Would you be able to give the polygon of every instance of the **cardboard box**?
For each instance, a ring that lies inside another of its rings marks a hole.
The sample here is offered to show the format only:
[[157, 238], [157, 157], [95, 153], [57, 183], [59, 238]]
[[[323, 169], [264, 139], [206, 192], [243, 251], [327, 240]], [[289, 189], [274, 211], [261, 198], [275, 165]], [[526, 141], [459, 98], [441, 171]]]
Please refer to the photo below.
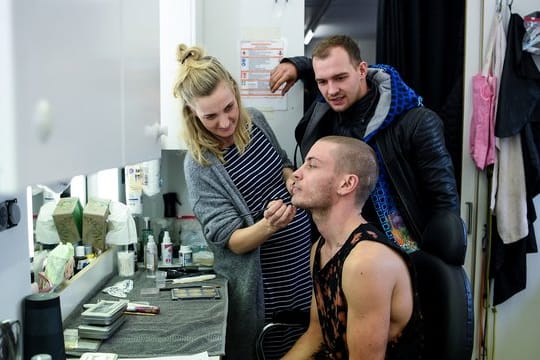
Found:
[[82, 236], [83, 244], [88, 245], [92, 245], [95, 251], [104, 251], [106, 247], [105, 238], [107, 231], [107, 219], [109, 215], [109, 206], [110, 200], [95, 198], [90, 198], [83, 211], [83, 217]]
[[67, 198], [60, 198], [52, 214], [53, 220], [61, 242], [66, 243], [77, 243], [81, 240], [82, 230], [82, 207], [77, 197], [69, 197]]

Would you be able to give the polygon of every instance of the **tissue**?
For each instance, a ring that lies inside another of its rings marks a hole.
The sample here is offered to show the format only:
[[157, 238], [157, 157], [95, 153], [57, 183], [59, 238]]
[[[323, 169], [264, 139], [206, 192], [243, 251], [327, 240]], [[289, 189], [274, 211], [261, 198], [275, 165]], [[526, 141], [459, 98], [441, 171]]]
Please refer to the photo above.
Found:
[[60, 240], [52, 215], [54, 211], [56, 206], [56, 202], [52, 201], [53, 202], [48, 202], [42, 205], [39, 211], [37, 220], [36, 221], [35, 230], [36, 242], [43, 244], [58, 244]]
[[113, 201], [109, 205], [109, 211], [110, 213], [107, 222], [108, 231], [105, 238], [106, 245], [127, 245], [137, 243], [137, 235], [135, 222], [131, 214], [129, 207], [122, 203]]

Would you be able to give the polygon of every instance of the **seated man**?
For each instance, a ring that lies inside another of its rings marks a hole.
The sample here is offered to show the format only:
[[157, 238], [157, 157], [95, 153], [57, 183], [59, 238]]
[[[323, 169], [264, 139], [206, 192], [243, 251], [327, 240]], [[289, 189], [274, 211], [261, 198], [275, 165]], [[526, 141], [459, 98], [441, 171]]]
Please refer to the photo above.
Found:
[[321, 236], [311, 249], [311, 266], [314, 286], [310, 314], [310, 323], [307, 330], [283, 359], [412, 359], [417, 358], [421, 344], [421, 325], [412, 266], [406, 253], [362, 217], [362, 207], [375, 186], [378, 176], [378, 167], [375, 154], [371, 147], [362, 141], [351, 137], [329, 136], [320, 139], [312, 146], [302, 166], [293, 173], [294, 179], [292, 202], [297, 207], [309, 209]]

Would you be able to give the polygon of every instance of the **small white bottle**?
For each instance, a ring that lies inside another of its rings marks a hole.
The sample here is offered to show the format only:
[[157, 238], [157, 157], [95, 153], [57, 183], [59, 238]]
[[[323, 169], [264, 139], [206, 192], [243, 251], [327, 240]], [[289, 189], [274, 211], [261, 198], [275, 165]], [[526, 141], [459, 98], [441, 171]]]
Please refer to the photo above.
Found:
[[180, 247], [179, 254], [179, 262], [182, 267], [188, 266], [193, 264], [192, 250], [190, 246], [188, 245], [183, 245]]
[[149, 235], [147, 245], [145, 251], [145, 264], [148, 278], [155, 278], [157, 269], [158, 262], [157, 251], [157, 246], [154, 240], [153, 235]]
[[161, 249], [162, 261], [163, 265], [170, 265], [172, 264], [173, 252], [173, 245], [170, 238], [169, 232], [165, 230], [164, 233], [163, 237], [163, 241], [161, 245]]

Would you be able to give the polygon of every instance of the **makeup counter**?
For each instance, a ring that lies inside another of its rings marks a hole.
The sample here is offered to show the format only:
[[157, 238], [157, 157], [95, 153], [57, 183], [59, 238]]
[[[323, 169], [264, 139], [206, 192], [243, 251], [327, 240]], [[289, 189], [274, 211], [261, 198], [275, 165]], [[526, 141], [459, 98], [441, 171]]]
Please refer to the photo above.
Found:
[[[112, 353], [117, 354], [119, 358], [146, 358], [197, 354], [206, 352], [215, 360], [224, 355], [228, 301], [227, 294], [227, 281], [221, 277], [185, 283], [177, 282], [192, 276], [196, 279], [212, 278], [206, 274], [189, 273], [177, 279], [168, 280], [163, 284], [156, 285], [156, 278], [149, 278], [144, 270], [139, 270], [131, 277], [113, 276], [98, 293], [91, 297], [81, 309], [68, 316], [64, 322], [64, 332], [67, 355], [74, 358], [86, 352]], [[119, 300], [129, 301], [120, 317], [107, 326], [99, 327], [104, 331], [96, 332], [84, 327], [88, 323], [81, 314], [101, 301], [106, 305]], [[87, 329], [95, 339], [70, 338], [70, 334], [81, 333], [82, 329]], [[130, 285], [132, 279], [132, 289], [123, 298], [118, 296], [120, 289], [129, 289]], [[156, 315], [156, 306], [159, 310]]]

